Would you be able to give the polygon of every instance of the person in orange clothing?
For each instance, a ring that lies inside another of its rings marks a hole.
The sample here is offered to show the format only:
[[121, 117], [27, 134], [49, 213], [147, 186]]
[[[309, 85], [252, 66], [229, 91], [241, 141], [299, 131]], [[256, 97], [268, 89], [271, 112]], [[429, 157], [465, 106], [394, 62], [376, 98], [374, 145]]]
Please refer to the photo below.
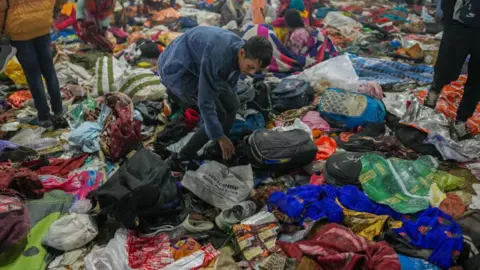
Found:
[[[53, 20], [53, 13], [56, 2], [51, 0], [0, 0], [0, 26], [3, 35], [0, 44], [0, 66], [5, 66], [16, 51], [16, 55], [24, 71], [27, 82], [34, 101], [35, 107], [38, 112], [37, 124], [42, 127], [49, 128], [55, 125], [63, 126], [66, 122], [63, 118], [63, 110], [59, 84], [54, 65], [52, 55], [50, 32]], [[50, 108], [48, 104], [42, 79], [42, 74], [45, 79], [53, 113], [52, 117], [50, 113]], [[56, 3], [60, 5], [67, 1], [60, 1]]]

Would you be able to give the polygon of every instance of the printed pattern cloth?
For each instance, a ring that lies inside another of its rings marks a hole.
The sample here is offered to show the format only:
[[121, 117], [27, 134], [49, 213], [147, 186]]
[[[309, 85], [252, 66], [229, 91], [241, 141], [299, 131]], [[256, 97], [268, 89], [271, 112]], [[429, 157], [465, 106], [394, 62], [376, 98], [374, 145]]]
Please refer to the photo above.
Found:
[[338, 53], [333, 43], [327, 35], [326, 30], [315, 29], [312, 35], [313, 40], [309, 44], [308, 48], [303, 55], [296, 54], [290, 51], [285, 47], [272, 30], [265, 25], [256, 25], [248, 28], [242, 38], [246, 40], [254, 36], [261, 36], [267, 38], [273, 46], [273, 56], [270, 64], [268, 67], [268, 71], [272, 72], [276, 75], [283, 77], [292, 73], [301, 71], [309, 67], [338, 55]]
[[394, 250], [385, 242], [381, 242], [373, 243], [362, 237], [357, 235], [347, 228], [337, 224], [331, 223], [322, 228], [312, 239], [293, 243], [277, 241], [277, 245], [285, 251], [289, 257], [294, 257], [300, 262], [303, 256], [308, 256], [316, 259], [318, 269], [343, 269], [347, 270], [360, 269], [393, 269], [401, 269], [398, 257]]
[[143, 237], [135, 235], [136, 234], [132, 232], [127, 235], [126, 250], [127, 248], [129, 266], [135, 269], [152, 270], [161, 269], [174, 262], [173, 256], [170, 250], [170, 244], [168, 234], [165, 233], [161, 233], [152, 237]]
[[[461, 75], [457, 81], [452, 82], [448, 85], [444, 86], [442, 90], [441, 94], [437, 103], [436, 109], [445, 115], [448, 119], [455, 119], [458, 107], [462, 97], [465, 84], [467, 79], [467, 75]], [[480, 105], [478, 105], [476, 110], [473, 114], [472, 117], [467, 120], [466, 124], [470, 131], [474, 134], [480, 134]], [[426, 90], [416, 92], [416, 96], [423, 101], [427, 94]]]
[[431, 84], [433, 80], [433, 67], [425, 65], [421, 65], [411, 66], [407, 64], [392, 61], [361, 57], [352, 54], [348, 54], [349, 57], [357, 74], [361, 80], [378, 82], [382, 87], [397, 84], [410, 82], [420, 84], [420, 85]]

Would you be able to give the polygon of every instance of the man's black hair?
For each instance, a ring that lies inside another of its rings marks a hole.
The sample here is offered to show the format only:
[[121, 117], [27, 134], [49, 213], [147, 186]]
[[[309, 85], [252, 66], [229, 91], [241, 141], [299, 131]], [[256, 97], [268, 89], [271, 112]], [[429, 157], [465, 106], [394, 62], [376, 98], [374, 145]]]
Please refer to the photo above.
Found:
[[286, 27], [295, 28], [304, 27], [304, 22], [298, 10], [294, 9], [288, 9], [285, 13], [284, 20], [285, 18], [285, 24], [288, 26]]
[[267, 67], [270, 63], [273, 53], [273, 48], [270, 42], [266, 38], [259, 36], [254, 36], [246, 41], [242, 48], [244, 49], [246, 58], [259, 60], [261, 63], [261, 68]]

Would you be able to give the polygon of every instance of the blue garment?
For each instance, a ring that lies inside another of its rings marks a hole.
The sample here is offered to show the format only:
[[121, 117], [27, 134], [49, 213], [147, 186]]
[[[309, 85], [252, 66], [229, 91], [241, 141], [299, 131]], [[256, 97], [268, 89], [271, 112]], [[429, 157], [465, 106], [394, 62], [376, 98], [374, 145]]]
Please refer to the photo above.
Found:
[[244, 43], [242, 39], [230, 31], [216, 27], [198, 26], [187, 31], [181, 36], [175, 39], [165, 50], [159, 57], [158, 68], [162, 81], [169, 91], [188, 104], [192, 103], [192, 100], [196, 100], [198, 106], [204, 122], [205, 129], [209, 139], [215, 140], [224, 135], [222, 126], [217, 116], [215, 102], [219, 95], [220, 90], [219, 85], [225, 81], [234, 92], [240, 73], [237, 60], [237, 55]]
[[87, 122], [89, 121], [83, 123], [77, 128], [70, 133], [68, 140], [74, 144], [82, 147], [82, 151], [86, 153], [92, 153], [96, 152], [100, 150], [99, 140], [99, 136], [102, 128], [97, 122]]
[[337, 189], [337, 197], [339, 201], [344, 207], [354, 211], [370, 213], [378, 215], [387, 215], [397, 220], [403, 220], [403, 215], [396, 212], [388, 206], [379, 204], [369, 199], [366, 194], [353, 185], [347, 185]]
[[439, 208], [430, 208], [426, 210], [414, 221], [403, 219], [403, 226], [398, 229], [394, 229], [395, 232], [409, 241], [415, 247], [427, 249], [434, 249], [428, 260], [433, 263], [445, 269], [451, 268], [462, 251], [463, 241], [463, 235], [460, 226], [454, 221], [452, 217], [444, 213]]
[[286, 193], [280, 192], [275, 192], [271, 194], [267, 202], [267, 205], [270, 211], [276, 208], [289, 217], [295, 220], [297, 223], [302, 224], [306, 221], [317, 220], [326, 217], [330, 223], [331, 222], [339, 223], [343, 222], [343, 211], [339, 205], [335, 202], [336, 192], [335, 193], [336, 188], [330, 185], [322, 186], [307, 185], [305, 186], [295, 187], [287, 190]]
[[402, 270], [409, 270], [413, 269], [418, 270], [441, 270], [438, 267], [430, 263], [429, 262], [418, 258], [414, 258], [398, 254], [398, 255]]

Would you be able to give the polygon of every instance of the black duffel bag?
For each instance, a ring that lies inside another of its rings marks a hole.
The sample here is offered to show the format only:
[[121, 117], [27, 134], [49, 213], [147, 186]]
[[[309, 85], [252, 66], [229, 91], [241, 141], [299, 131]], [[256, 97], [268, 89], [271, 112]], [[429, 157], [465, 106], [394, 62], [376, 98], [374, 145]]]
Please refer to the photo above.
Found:
[[175, 180], [171, 176], [170, 167], [156, 154], [146, 149], [142, 148], [136, 152], [126, 160], [107, 182], [96, 190], [89, 193], [88, 198], [92, 200], [94, 205], [98, 202], [102, 214], [106, 214], [114, 218], [122, 224], [128, 229], [135, 230], [144, 233], [148, 233], [156, 230], [156, 227], [168, 225], [171, 226], [176, 226], [183, 222], [187, 215], [181, 191]]
[[292, 109], [298, 109], [302, 107], [310, 105], [314, 99], [314, 93], [313, 89], [310, 84], [306, 81], [298, 79], [283, 79], [279, 85], [272, 91], [271, 101], [272, 101], [273, 110], [280, 113]]
[[307, 132], [300, 130], [294, 130], [282, 132], [267, 130], [258, 130], [244, 140], [246, 156], [253, 167], [261, 170], [270, 171], [286, 171], [302, 167], [313, 161], [317, 152], [317, 147], [312, 140]]

